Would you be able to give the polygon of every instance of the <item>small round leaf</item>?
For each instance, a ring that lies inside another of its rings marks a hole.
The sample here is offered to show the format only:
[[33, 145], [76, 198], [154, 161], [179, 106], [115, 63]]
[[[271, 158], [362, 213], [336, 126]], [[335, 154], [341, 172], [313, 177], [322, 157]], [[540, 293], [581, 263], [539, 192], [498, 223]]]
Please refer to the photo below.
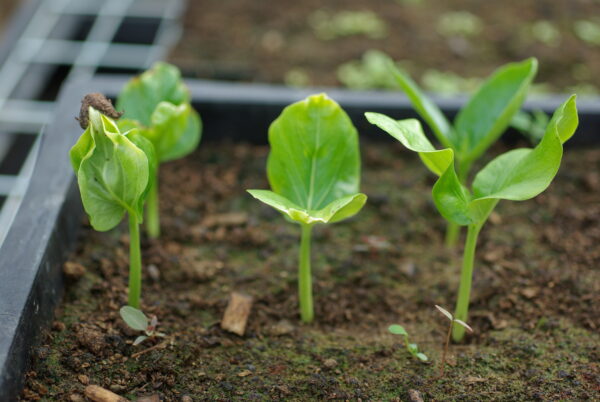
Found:
[[141, 331], [145, 331], [148, 326], [148, 319], [143, 312], [133, 307], [129, 306], [125, 306], [120, 309], [120, 315], [127, 325], [133, 329]]
[[388, 331], [393, 334], [399, 335], [408, 336], [408, 334], [405, 329], [402, 326], [395, 324], [389, 326]]

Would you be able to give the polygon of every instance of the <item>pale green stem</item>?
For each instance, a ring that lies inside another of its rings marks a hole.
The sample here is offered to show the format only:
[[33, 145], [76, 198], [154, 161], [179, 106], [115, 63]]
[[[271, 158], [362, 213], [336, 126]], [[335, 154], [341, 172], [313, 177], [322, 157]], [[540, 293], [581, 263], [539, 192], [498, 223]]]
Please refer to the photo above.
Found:
[[[467, 235], [463, 257], [463, 261], [457, 302], [454, 317], [465, 322], [467, 322], [469, 304], [473, 270], [475, 253], [478, 235], [483, 224], [484, 223], [469, 225]], [[455, 342], [461, 341], [465, 333], [465, 328], [458, 324], [454, 323], [452, 333], [452, 337]]]
[[460, 226], [457, 224], [453, 222], [448, 221], [447, 224], [445, 238], [445, 243], [446, 247], [450, 248], [454, 248], [456, 246], [460, 232]]
[[299, 262], [298, 285], [299, 295], [300, 313], [302, 321], [308, 323], [313, 320], [314, 316], [312, 293], [312, 283], [310, 259], [311, 258], [310, 251], [312, 225], [302, 224], [302, 229]]
[[141, 255], [140, 246], [139, 225], [135, 216], [129, 213], [130, 254], [129, 290], [128, 300], [128, 304], [133, 307], [139, 309], [140, 307], [141, 285]]
[[160, 222], [159, 207], [158, 184], [158, 175], [154, 179], [148, 194], [146, 202], [146, 230], [150, 238], [158, 238], [160, 235]]

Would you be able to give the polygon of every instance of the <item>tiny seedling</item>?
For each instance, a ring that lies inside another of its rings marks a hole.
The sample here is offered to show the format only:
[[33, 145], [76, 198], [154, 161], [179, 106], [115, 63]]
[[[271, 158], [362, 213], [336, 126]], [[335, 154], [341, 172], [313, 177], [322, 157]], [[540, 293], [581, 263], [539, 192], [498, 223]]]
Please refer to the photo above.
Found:
[[340, 11], [336, 13], [329, 13], [323, 10], [318, 10], [309, 15], [308, 22], [317, 37], [322, 40], [330, 40], [343, 37], [358, 35], [362, 35], [372, 39], [379, 39], [384, 38], [387, 34], [388, 28], [386, 22], [375, 13], [371, 11]]
[[450, 340], [453, 326], [454, 324], [458, 324], [470, 332], [473, 332], [472, 328], [468, 324], [463, 321], [459, 319], [454, 318], [452, 314], [443, 308], [437, 305], [434, 306], [446, 317], [450, 320], [444, 347], [442, 358], [440, 362], [440, 371], [439, 378], [443, 377], [446, 358]]
[[[518, 63], [510, 63], [500, 68], [487, 79], [459, 112], [453, 124], [449, 122], [438, 107], [428, 98], [408, 75], [397, 68], [396, 64], [388, 57], [387, 63], [388, 69], [398, 84], [408, 97], [419, 115], [425, 120], [440, 143], [453, 151], [459, 182], [464, 185], [468, 178], [471, 167], [500, 136], [510, 124], [512, 118], [521, 106], [537, 70], [537, 61], [534, 57]], [[457, 243], [460, 227], [451, 221], [448, 225], [446, 236], [446, 245], [453, 246]]]
[[310, 248], [312, 229], [315, 224], [325, 224], [337, 222], [355, 215], [365, 204], [367, 196], [359, 192], [360, 174], [360, 159], [357, 132], [350, 119], [338, 104], [323, 94], [318, 94], [288, 106], [269, 128], [269, 141], [271, 148], [267, 163], [268, 180], [273, 191], [263, 190], [247, 190], [252, 196], [282, 213], [289, 220], [301, 225], [301, 238], [298, 279], [300, 312], [302, 321], [311, 322], [314, 317], [312, 294], [312, 280], [310, 262]]
[[418, 345], [414, 343], [409, 343], [409, 336], [406, 330], [402, 326], [395, 324], [389, 326], [388, 331], [393, 334], [403, 336], [406, 349], [412, 356], [418, 359], [423, 362], [427, 362], [428, 358], [423, 352], [419, 352]]
[[[123, 111], [123, 117], [119, 122], [119, 128], [125, 131], [136, 127], [141, 134], [153, 144], [159, 164], [180, 158], [195, 150], [200, 140], [202, 127], [200, 117], [190, 104], [190, 93], [181, 78], [180, 72], [176, 67], [166, 63], [160, 62], [147, 71], [129, 81], [122, 90], [117, 101], [117, 109]], [[146, 206], [146, 228], [149, 236], [153, 238], [159, 237], [160, 233], [159, 202], [158, 197], [158, 175], [154, 175]]]
[[[533, 198], [545, 190], [551, 183], [558, 171], [563, 153], [563, 143], [572, 137], [578, 125], [578, 118], [574, 94], [558, 108], [547, 126], [543, 137], [535, 148], [520, 148], [502, 154], [492, 160], [477, 173], [470, 189], [462, 183], [455, 169], [455, 150], [450, 147], [440, 150], [435, 149], [425, 135], [419, 121], [415, 119], [395, 120], [382, 114], [374, 113], [365, 113], [368, 120], [397, 139], [407, 148], [418, 153], [425, 165], [439, 177], [432, 189], [433, 200], [438, 210], [446, 220], [455, 224], [468, 227], [455, 314], [456, 318], [463, 321], [467, 319], [476, 245], [479, 232], [500, 200], [524, 201]], [[464, 328], [459, 325], [454, 327], [453, 336], [454, 341], [460, 341], [464, 335]]]
[[84, 98], [79, 120], [84, 132], [70, 151], [70, 160], [76, 175], [84, 208], [94, 229], [100, 231], [107, 231], [118, 225], [126, 213], [129, 219], [130, 251], [129, 297], [128, 302], [130, 306], [139, 307], [141, 292], [141, 262], [139, 226], [143, 219], [143, 209], [150, 185], [156, 173], [156, 158], [152, 144], [141, 135], [136, 128], [122, 133], [113, 119], [107, 116], [119, 117], [109, 101], [100, 94], [89, 94]]
[[152, 315], [151, 320], [139, 309], [129, 306], [125, 306], [120, 309], [120, 314], [125, 323], [132, 329], [137, 331], [141, 331], [145, 333], [145, 335], [140, 335], [134, 340], [133, 345], [135, 346], [149, 338], [156, 337], [164, 337], [165, 334], [156, 331], [158, 323], [156, 315]]

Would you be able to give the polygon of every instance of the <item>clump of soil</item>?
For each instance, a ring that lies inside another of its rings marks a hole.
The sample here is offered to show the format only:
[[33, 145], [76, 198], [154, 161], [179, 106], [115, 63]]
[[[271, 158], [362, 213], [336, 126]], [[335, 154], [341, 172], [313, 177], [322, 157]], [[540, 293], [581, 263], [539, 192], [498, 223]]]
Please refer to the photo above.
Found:
[[[95, 384], [131, 399], [154, 394], [165, 400], [320, 400], [417, 400], [418, 394], [426, 400], [534, 400], [578, 400], [598, 398], [600, 387], [600, 315], [600, 270], [600, 149], [567, 150], [561, 171], [549, 190], [534, 200], [520, 203], [502, 202], [480, 236], [469, 322], [475, 331], [464, 344], [452, 345], [445, 378], [436, 377], [447, 320], [434, 309], [434, 303], [452, 309], [458, 285], [460, 250], [448, 251], [442, 246], [444, 223], [430, 200], [431, 177], [415, 156], [394, 143], [363, 145], [363, 189], [370, 197], [365, 209], [350, 221], [315, 230], [313, 257], [316, 322], [302, 326], [297, 315], [296, 277], [299, 228], [245, 193], [246, 188], [267, 188], [265, 165], [268, 148], [241, 144], [203, 144], [193, 156], [161, 166], [162, 239], [143, 243], [143, 311], [159, 316], [159, 330], [168, 336], [149, 340], [134, 348], [135, 333], [126, 327], [117, 312], [126, 302], [128, 237], [125, 226], [106, 233], [97, 233], [86, 225], [67, 267], [70, 283], [55, 323], [36, 352], [22, 400], [81, 400], [87, 384]], [[254, 301], [246, 332], [242, 337], [222, 331], [218, 325], [230, 294], [234, 290], [253, 295]], [[386, 332], [392, 322], [404, 325], [431, 363], [424, 364], [410, 357], [400, 339]]]
[[[252, 0], [207, 0], [190, 2], [184, 20], [184, 35], [170, 58], [188, 74], [200, 77], [282, 83], [290, 70], [303, 71], [309, 85], [339, 85], [336, 75], [337, 66], [360, 57], [370, 48], [384, 51], [397, 60], [409, 60], [411, 73], [418, 78], [428, 69], [453, 72], [464, 77], [484, 77], [500, 65], [534, 56], [540, 60], [540, 69], [536, 82], [550, 83], [550, 90], [566, 92], [574, 86], [591, 84], [600, 89], [600, 76], [593, 71], [600, 71], [600, 53], [597, 45], [582, 41], [575, 33], [575, 22], [589, 20], [600, 14], [600, 4], [590, 0], [574, 0], [568, 1], [542, 0], [526, 2], [514, 0], [492, 2], [465, 0], [431, 1], [380, 0], [367, 3], [362, 0], [306, 0], [290, 2], [264, 2]], [[309, 19], [317, 9], [332, 15], [340, 11], [372, 11], [387, 24], [387, 37], [376, 39], [361, 34], [328, 40], [320, 40], [310, 26]], [[439, 20], [450, 12], [467, 11], [479, 17], [481, 31], [471, 36], [449, 35], [439, 30]], [[551, 23], [551, 41], [539, 41], [532, 33], [540, 21], [546, 28]]]

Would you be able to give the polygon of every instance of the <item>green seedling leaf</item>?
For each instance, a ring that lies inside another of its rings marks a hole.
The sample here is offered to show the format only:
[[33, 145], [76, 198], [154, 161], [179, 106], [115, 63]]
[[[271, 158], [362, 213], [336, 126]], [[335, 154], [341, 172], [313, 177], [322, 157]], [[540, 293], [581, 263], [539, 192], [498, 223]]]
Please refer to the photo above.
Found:
[[401, 71], [392, 60], [388, 58], [388, 68], [398, 84], [408, 97], [416, 111], [429, 125], [439, 141], [446, 147], [450, 147], [452, 143], [452, 127], [440, 109], [425, 95], [422, 92], [415, 82], [411, 79], [409, 75]]
[[436, 150], [424, 133], [419, 121], [415, 119], [395, 120], [385, 115], [377, 113], [367, 112], [365, 115], [368, 121], [377, 126], [391, 135], [403, 144], [407, 148], [418, 153], [425, 165], [435, 174], [439, 176], [443, 174], [453, 162], [454, 158], [454, 153], [452, 149]]
[[424, 362], [426, 362], [428, 361], [428, 357], [424, 354], [420, 352], [416, 354], [416, 357], [420, 360]]
[[123, 118], [127, 119], [136, 120], [146, 127], [150, 127], [153, 113], [160, 102], [167, 102], [177, 106], [189, 102], [190, 98], [189, 92], [181, 79], [181, 73], [175, 66], [162, 62], [158, 62], [149, 70], [134, 78], [127, 83], [118, 97], [117, 105], [117, 109], [124, 112]]
[[388, 331], [393, 334], [398, 335], [408, 336], [408, 334], [404, 328], [402, 326], [395, 324], [388, 326]]
[[497, 70], [480, 88], [458, 114], [454, 123], [456, 135], [453, 146], [458, 152], [461, 159], [472, 161], [478, 158], [506, 130], [514, 114], [518, 112], [524, 100], [537, 71], [537, 59], [531, 58], [519, 63], [510, 63]]
[[135, 330], [142, 331], [146, 331], [149, 325], [149, 321], [145, 314], [140, 310], [130, 306], [125, 306], [120, 309], [120, 314], [122, 318], [128, 326]]
[[267, 165], [268, 176], [272, 191], [258, 190], [249, 190], [251, 195], [281, 212], [294, 221], [305, 224], [322, 223], [333, 223], [350, 217], [357, 213], [366, 202], [366, 196], [358, 192], [360, 177], [360, 162], [357, 132], [349, 118], [336, 102], [323, 94], [310, 97], [303, 101], [295, 103], [285, 108], [283, 112], [272, 124], [269, 131], [269, 140], [271, 147]]
[[417, 344], [413, 343], [409, 343], [407, 346], [407, 350], [415, 357], [418, 352], [418, 348]]
[[193, 151], [199, 143], [202, 126], [198, 113], [191, 108], [189, 92], [182, 80], [179, 70], [174, 66], [160, 62], [155, 64], [153, 68], [134, 78], [127, 83], [119, 96], [117, 103], [117, 108], [124, 111], [123, 118], [118, 124], [122, 128], [138, 127], [143, 135], [151, 141], [155, 147], [159, 162], [177, 159], [186, 155]]
[[136, 216], [137, 220], [142, 222], [143, 202], [148, 187], [151, 173], [152, 156], [148, 157], [128, 136], [136, 137], [134, 132], [121, 133], [115, 122], [90, 106], [89, 111], [89, 125], [78, 141], [70, 151], [70, 158], [77, 177], [84, 208], [90, 219], [91, 225], [98, 231], [110, 230], [120, 222], [126, 212]]
[[433, 195], [436, 205], [444, 217], [459, 224], [475, 224], [483, 222], [500, 199], [522, 201], [535, 197], [548, 187], [558, 171], [562, 157], [563, 149], [562, 144], [573, 135], [578, 124], [575, 96], [572, 96], [556, 110], [540, 143], [533, 149], [526, 148], [510, 151], [497, 157], [485, 166], [476, 176], [473, 182], [473, 195], [467, 194], [464, 188], [459, 182], [453, 169], [448, 169], [434, 186]]
[[148, 336], [142, 335], [136, 338], [133, 343], [133, 346], [136, 346], [143, 342], [144, 340], [148, 339]]
[[440, 306], [439, 305], [435, 305], [436, 309], [437, 309], [445, 316], [451, 321], [455, 320], [454, 319], [451, 313], [446, 310]]

